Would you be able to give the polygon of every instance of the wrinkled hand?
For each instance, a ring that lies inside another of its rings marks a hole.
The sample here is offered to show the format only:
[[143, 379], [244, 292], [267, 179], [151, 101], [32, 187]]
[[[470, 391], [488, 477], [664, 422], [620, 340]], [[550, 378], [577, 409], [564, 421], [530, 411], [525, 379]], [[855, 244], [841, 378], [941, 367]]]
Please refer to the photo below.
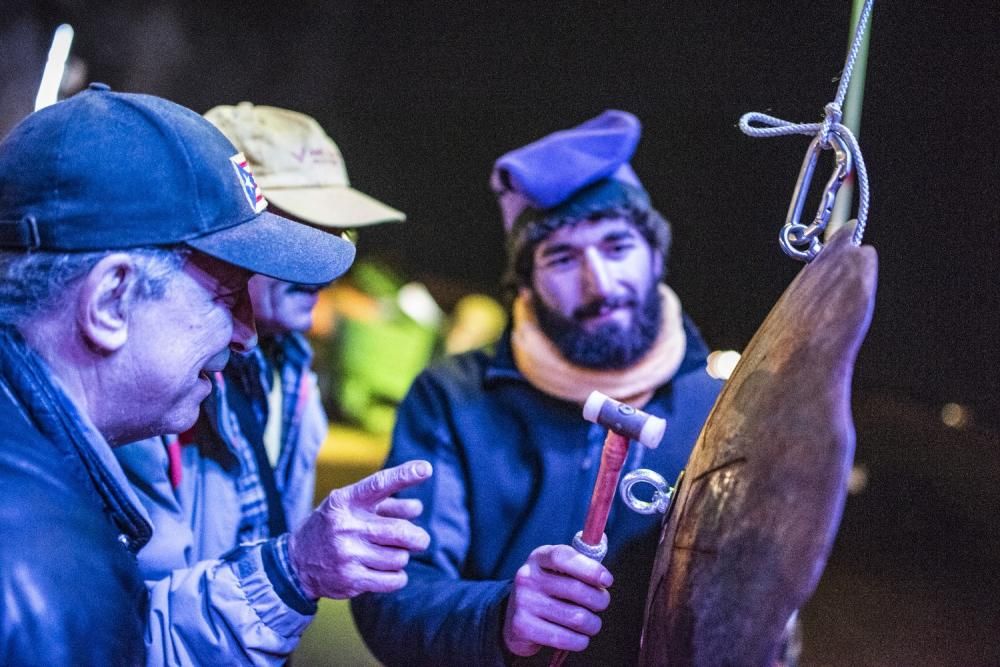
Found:
[[579, 553], [569, 545], [547, 545], [536, 548], [515, 575], [514, 586], [509, 599], [504, 624], [503, 637], [508, 650], [518, 656], [532, 656], [545, 646], [572, 651], [583, 651], [601, 627], [601, 620], [596, 614], [607, 608], [611, 598], [606, 589], [614, 581], [611, 573], [601, 564]]
[[290, 561], [306, 592], [312, 597], [349, 598], [364, 592], [389, 592], [404, 587], [408, 578], [403, 569], [407, 564], [410, 552], [422, 551], [428, 547], [430, 539], [426, 531], [408, 521], [421, 513], [422, 505], [419, 500], [390, 498], [394, 494], [431, 477], [432, 467], [427, 461], [410, 461], [399, 466], [380, 471], [352, 485], [332, 491], [299, 529], [290, 535], [288, 546]]

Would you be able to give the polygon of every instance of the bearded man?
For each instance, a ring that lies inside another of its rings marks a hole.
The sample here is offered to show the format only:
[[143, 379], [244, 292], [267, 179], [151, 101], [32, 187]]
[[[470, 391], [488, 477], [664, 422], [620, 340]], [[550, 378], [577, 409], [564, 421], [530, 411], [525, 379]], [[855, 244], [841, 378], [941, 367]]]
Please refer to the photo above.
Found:
[[644, 466], [673, 481], [684, 465], [721, 386], [705, 373], [706, 347], [664, 280], [671, 231], [628, 164], [642, 133], [638, 119], [622, 111], [608, 111], [582, 125], [549, 135], [498, 159], [490, 183], [497, 194], [508, 237], [508, 285], [513, 293], [512, 324], [492, 354], [473, 352], [444, 360], [419, 376], [401, 406], [387, 466], [414, 457], [434, 464], [435, 479], [404, 494], [421, 499], [426, 510], [419, 523], [431, 534], [431, 547], [408, 564], [409, 586], [393, 593], [364, 595], [351, 601], [356, 621], [369, 647], [385, 664], [504, 664], [516, 656], [544, 659], [551, 649], [572, 650], [568, 662], [582, 664], [635, 664], [647, 590], [661, 518], [636, 514], [616, 503], [606, 529], [608, 551], [602, 565], [567, 546], [584, 521], [600, 460], [605, 430], [582, 419], [580, 406], [594, 388], [667, 420], [665, 441], [654, 451], [632, 443], [623, 473]]

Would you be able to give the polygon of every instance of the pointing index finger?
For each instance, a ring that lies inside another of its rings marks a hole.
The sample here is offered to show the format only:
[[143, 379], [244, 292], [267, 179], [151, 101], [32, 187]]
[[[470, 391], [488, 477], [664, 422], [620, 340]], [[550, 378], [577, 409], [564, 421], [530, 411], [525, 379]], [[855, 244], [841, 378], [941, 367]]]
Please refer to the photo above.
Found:
[[400, 491], [422, 482], [429, 478], [432, 473], [432, 467], [429, 462], [421, 460], [416, 460], [407, 462], [395, 467], [379, 471], [346, 488], [349, 503], [363, 505], [372, 508], [383, 500], [392, 496]]

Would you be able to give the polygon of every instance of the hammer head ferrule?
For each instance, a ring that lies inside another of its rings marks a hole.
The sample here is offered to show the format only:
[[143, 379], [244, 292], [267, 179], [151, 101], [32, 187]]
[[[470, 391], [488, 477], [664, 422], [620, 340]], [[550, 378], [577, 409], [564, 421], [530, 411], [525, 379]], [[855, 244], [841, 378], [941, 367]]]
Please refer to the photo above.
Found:
[[583, 407], [583, 417], [589, 421], [596, 423], [632, 440], [636, 441], [649, 448], [656, 448], [662, 439], [667, 424], [664, 419], [651, 415], [626, 404], [615, 400], [597, 391], [592, 391]]

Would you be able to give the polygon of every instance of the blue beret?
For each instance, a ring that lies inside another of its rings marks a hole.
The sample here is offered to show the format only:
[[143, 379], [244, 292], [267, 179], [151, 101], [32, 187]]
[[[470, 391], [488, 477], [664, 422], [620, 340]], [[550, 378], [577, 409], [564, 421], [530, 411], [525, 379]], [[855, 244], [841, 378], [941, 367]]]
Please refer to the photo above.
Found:
[[496, 161], [491, 178], [491, 186], [498, 197], [506, 231], [510, 231], [514, 222], [525, 209], [548, 210], [565, 203], [581, 190], [603, 179], [612, 178], [641, 189], [641, 185], [629, 164], [641, 135], [641, 124], [633, 114], [617, 110], [607, 110], [598, 116], [572, 128], [555, 132], [525, 146], [506, 153]]

